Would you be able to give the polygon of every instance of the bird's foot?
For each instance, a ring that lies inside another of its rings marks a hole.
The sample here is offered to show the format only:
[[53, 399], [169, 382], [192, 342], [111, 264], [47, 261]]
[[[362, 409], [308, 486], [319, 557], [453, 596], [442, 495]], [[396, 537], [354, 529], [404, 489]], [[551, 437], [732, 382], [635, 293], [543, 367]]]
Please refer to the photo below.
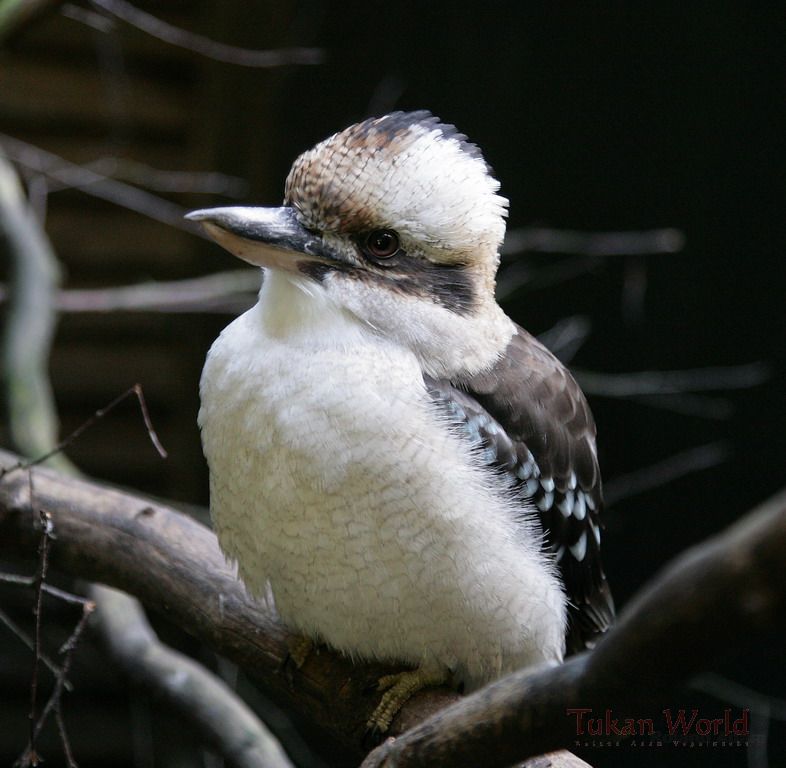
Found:
[[379, 679], [376, 690], [385, 691], [380, 702], [370, 717], [367, 723], [367, 732], [375, 734], [381, 734], [387, 731], [393, 719], [412, 695], [424, 688], [441, 685], [448, 682], [449, 676], [446, 670], [438, 670], [419, 668], [418, 669], [384, 676]]
[[294, 665], [296, 669], [300, 669], [303, 665], [308, 657], [314, 649], [316, 644], [311, 638], [305, 636], [301, 636], [289, 643], [288, 656], [289, 661]]
[[304, 636], [300, 636], [288, 642], [288, 651], [286, 656], [281, 665], [281, 669], [286, 675], [291, 687], [294, 684], [293, 677], [295, 670], [299, 670], [303, 665], [314, 648], [316, 644], [311, 638]]

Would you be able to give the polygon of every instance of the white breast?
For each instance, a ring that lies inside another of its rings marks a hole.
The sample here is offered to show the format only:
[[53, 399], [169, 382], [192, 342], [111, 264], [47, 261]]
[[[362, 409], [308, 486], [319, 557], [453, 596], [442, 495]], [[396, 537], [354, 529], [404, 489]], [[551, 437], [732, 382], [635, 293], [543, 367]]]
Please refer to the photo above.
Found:
[[299, 632], [318, 637], [349, 655], [455, 668], [471, 687], [524, 664], [562, 659], [566, 602], [550, 564], [540, 552], [540, 530], [513, 522], [522, 509], [432, 408], [415, 355], [382, 339], [337, 307], [329, 307], [313, 283], [309, 295], [280, 275], [269, 274], [258, 305], [230, 325], [211, 348], [202, 377], [200, 422], [211, 482], [211, 511], [222, 548], [236, 562], [249, 591], [262, 596], [270, 585], [281, 619]]

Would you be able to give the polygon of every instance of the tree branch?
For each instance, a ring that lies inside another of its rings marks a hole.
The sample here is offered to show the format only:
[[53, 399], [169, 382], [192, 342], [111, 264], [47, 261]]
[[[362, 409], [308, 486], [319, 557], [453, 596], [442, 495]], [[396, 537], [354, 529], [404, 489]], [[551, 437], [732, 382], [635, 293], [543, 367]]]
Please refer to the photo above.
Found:
[[524, 252], [556, 253], [595, 256], [640, 255], [681, 252], [685, 245], [685, 237], [682, 231], [672, 228], [632, 231], [593, 232], [542, 227], [525, 227], [508, 230], [502, 249], [502, 255], [508, 257]]
[[641, 706], [659, 710], [665, 696], [680, 690], [694, 674], [708, 669], [732, 648], [740, 652], [769, 633], [786, 634], [786, 559], [782, 556], [786, 542], [786, 490], [722, 533], [683, 553], [641, 590], [593, 652], [572, 657], [561, 667], [538, 672], [519, 671], [458, 702], [393, 742], [386, 743], [367, 758], [362, 768], [433, 766], [483, 766], [503, 768], [525, 756], [571, 744], [576, 738], [576, 720], [566, 714], [566, 707], [576, 706], [605, 709], [613, 703], [615, 711], [636, 713]]
[[59, 156], [6, 134], [0, 133], [0, 146], [7, 156], [27, 170], [57, 181], [62, 189], [72, 188], [138, 213], [151, 219], [191, 233], [204, 239], [209, 239], [198, 227], [183, 218], [188, 209], [133, 185], [104, 176], [86, 167], [70, 162]]
[[146, 12], [123, 0], [91, 0], [92, 5], [106, 12], [148, 34], [168, 44], [188, 50], [207, 58], [226, 63], [255, 68], [269, 68], [294, 65], [313, 65], [323, 63], [324, 55], [323, 49], [298, 47], [270, 50], [246, 49], [213, 40], [170, 24]]
[[121, 592], [98, 585], [90, 585], [89, 592], [106, 620], [101, 625], [101, 634], [115, 661], [132, 681], [158, 693], [171, 706], [199, 728], [207, 743], [212, 745], [236, 768], [291, 768], [292, 764], [278, 743], [261, 724], [252, 711], [218, 678], [188, 657], [160, 643], [138, 602]]
[[[290, 710], [302, 712], [336, 743], [347, 761], [358, 762], [365, 752], [362, 745], [366, 722], [377, 701], [372, 686], [381, 674], [398, 669], [377, 664], [356, 668], [347, 660], [327, 650], [311, 655], [297, 675], [294, 687], [280, 671], [295, 637], [286, 632], [269, 609], [248, 597], [218, 548], [214, 535], [204, 526], [166, 506], [84, 480], [64, 477], [39, 468], [36, 472], [36, 505], [50, 510], [57, 535], [57, 545], [52, 552], [52, 566], [92, 581], [99, 581], [132, 594], [246, 670], [274, 698]], [[0, 486], [0, 552], [28, 553], [32, 559], [37, 542], [24, 472], [9, 473]], [[430, 713], [456, 696], [445, 691], [430, 693]], [[0, 450], [0, 464], [10, 467], [19, 457]], [[413, 725], [419, 718], [400, 718], [405, 725]]]
[[[569, 706], [657, 706], [667, 691], [678, 691], [691, 674], [710, 668], [720, 652], [740, 646], [742, 637], [754, 641], [766, 631], [786, 632], [786, 560], [786, 492], [722, 534], [678, 558], [639, 595], [592, 654], [583, 654], [552, 670], [516, 673], [464, 699], [378, 751], [366, 764], [408, 766], [475, 765], [506, 766], [522, 758], [573, 744], [576, 723], [564, 713]], [[76, 480], [38, 469], [36, 476], [36, 503], [50, 511], [58, 536], [52, 566], [128, 591], [243, 668], [282, 706], [303, 715], [336, 745], [345, 763], [362, 757], [364, 725], [377, 700], [372, 685], [381, 674], [396, 669], [382, 664], [356, 665], [328, 650], [310, 656], [291, 684], [280, 670], [292, 637], [279, 623], [272, 610], [249, 598], [220, 553], [214, 535], [198, 523], [164, 505], [83, 480]], [[37, 542], [27, 487], [21, 472], [0, 483], [0, 547], [32, 554]], [[413, 697], [393, 724], [393, 735], [404, 732], [458, 697], [445, 689], [432, 689]], [[17, 457], [0, 451], [1, 463], [13, 463]]]
[[[59, 266], [47, 237], [31, 213], [14, 170], [0, 152], [0, 245], [4, 239], [9, 253], [14, 290], [10, 297], [2, 350], [8, 411], [14, 416], [9, 425], [14, 444], [24, 453], [37, 453], [54, 446], [58, 422], [48, 375], [49, 354], [55, 325], [53, 303], [60, 276]], [[53, 457], [51, 464], [64, 469], [68, 466], [64, 456]]]

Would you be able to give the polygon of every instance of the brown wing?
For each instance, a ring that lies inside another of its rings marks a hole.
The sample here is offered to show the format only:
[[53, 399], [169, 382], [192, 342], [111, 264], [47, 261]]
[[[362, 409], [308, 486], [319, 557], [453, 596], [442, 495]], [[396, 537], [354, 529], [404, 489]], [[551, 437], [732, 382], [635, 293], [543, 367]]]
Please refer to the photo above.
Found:
[[510, 474], [521, 493], [537, 507], [546, 536], [546, 542], [559, 564], [570, 605], [567, 644], [569, 653], [586, 648], [613, 623], [613, 600], [601, 565], [599, 516], [602, 506], [602, 487], [596, 452], [594, 420], [581, 390], [566, 368], [539, 342], [519, 327], [501, 360], [489, 370], [458, 383], [428, 380], [431, 394], [463, 428], [466, 435], [483, 451], [487, 463]]

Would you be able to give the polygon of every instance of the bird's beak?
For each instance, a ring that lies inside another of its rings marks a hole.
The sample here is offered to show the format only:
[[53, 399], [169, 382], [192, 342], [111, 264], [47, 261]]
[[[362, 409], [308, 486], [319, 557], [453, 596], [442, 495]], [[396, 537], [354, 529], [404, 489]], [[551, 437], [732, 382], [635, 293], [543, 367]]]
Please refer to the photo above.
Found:
[[245, 207], [224, 207], [194, 211], [186, 215], [187, 220], [200, 222], [211, 237], [220, 245], [236, 256], [253, 265], [283, 269], [289, 271], [297, 271], [304, 256], [309, 261], [320, 261], [331, 260], [325, 252], [321, 239], [304, 228], [298, 221], [292, 208], [286, 206], [279, 208]]

